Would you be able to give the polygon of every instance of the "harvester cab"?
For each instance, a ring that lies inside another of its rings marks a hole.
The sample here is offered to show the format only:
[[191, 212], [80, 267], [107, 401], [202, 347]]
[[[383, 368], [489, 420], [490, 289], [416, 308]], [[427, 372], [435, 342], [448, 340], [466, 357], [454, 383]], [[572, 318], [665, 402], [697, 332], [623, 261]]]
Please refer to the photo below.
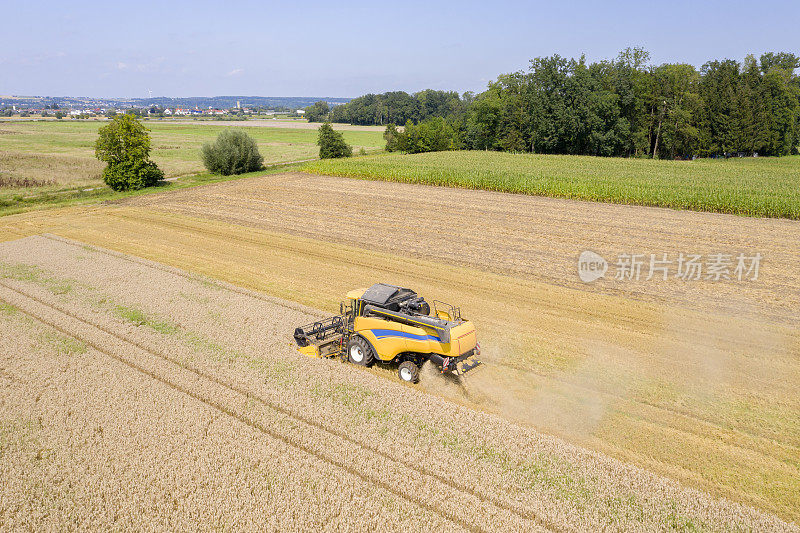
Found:
[[397, 365], [399, 378], [409, 382], [418, 382], [420, 369], [425, 362], [431, 362], [439, 372], [461, 375], [481, 364], [477, 357], [480, 353], [474, 325], [462, 317], [459, 308], [434, 300], [431, 305], [422, 297], [410, 289], [379, 283], [368, 288], [350, 291], [340, 306], [340, 314], [295, 329], [294, 338], [301, 353], [318, 357], [338, 357], [351, 363], [366, 366], [376, 363]]

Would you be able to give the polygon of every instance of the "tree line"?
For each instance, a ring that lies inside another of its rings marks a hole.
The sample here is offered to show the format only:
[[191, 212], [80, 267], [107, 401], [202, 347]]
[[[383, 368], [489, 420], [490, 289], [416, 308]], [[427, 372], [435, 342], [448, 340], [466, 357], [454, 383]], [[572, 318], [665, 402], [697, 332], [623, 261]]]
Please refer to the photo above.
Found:
[[409, 121], [416, 123], [430, 118], [439, 117], [443, 118], [457, 116], [464, 113], [471, 98], [470, 93], [462, 95], [454, 91], [424, 90], [412, 95], [402, 91], [395, 91], [382, 94], [368, 94], [354, 99], [347, 103], [330, 107], [327, 102], [320, 101], [304, 109], [306, 118], [312, 122], [331, 122], [361, 125], [373, 125], [404, 124]]
[[540, 153], [667, 158], [729, 155], [739, 153], [779, 156], [797, 153], [800, 142], [800, 77], [794, 73], [800, 66], [800, 57], [791, 53], [766, 53], [757, 58], [751, 54], [742, 62], [728, 59], [708, 61], [699, 70], [690, 64], [651, 65], [648, 51], [629, 47], [612, 60], [588, 63], [584, 57], [569, 59], [556, 55], [532, 59], [527, 70], [501, 75], [479, 94], [428, 90], [410, 94], [401, 91], [366, 95], [330, 109], [323, 101], [305, 110], [309, 120], [340, 122], [367, 125], [405, 125], [402, 131], [387, 131], [388, 148], [404, 151], [428, 151], [427, 146]]

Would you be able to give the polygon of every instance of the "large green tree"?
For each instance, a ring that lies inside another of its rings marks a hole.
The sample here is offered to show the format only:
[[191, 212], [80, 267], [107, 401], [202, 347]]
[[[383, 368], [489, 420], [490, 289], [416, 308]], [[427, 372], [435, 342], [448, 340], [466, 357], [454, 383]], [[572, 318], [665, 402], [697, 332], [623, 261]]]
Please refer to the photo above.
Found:
[[694, 66], [682, 63], [651, 65], [648, 52], [640, 48], [627, 48], [612, 60], [589, 63], [584, 58], [570, 59], [556, 55], [532, 59], [527, 70], [501, 75], [478, 95], [428, 90], [409, 95], [403, 92], [364, 95], [330, 111], [331, 121], [361, 124], [417, 124], [441, 117], [453, 131], [454, 144], [472, 149], [611, 156], [688, 157], [698, 155], [715, 156], [740, 152], [779, 156], [797, 152], [800, 141], [800, 79], [796, 73], [800, 60], [796, 55], [784, 52], [750, 56], [741, 63], [726, 59], [706, 62], [699, 71]]
[[696, 126], [701, 102], [698, 91], [699, 75], [693, 65], [683, 64], [665, 64], [653, 69], [654, 89], [652, 95], [653, 121], [651, 125], [652, 157], [667, 156], [672, 157], [690, 155], [698, 148], [699, 132]]
[[715, 60], [705, 63], [701, 69], [700, 94], [704, 104], [700, 120], [702, 152], [709, 154], [720, 154], [734, 151], [738, 149], [738, 134], [734, 119], [736, 112], [737, 94], [740, 78], [740, 64], [733, 60], [727, 60], [719, 61]]
[[145, 160], [149, 158], [151, 144], [149, 132], [135, 116], [128, 114], [115, 116], [110, 123], [99, 130], [99, 136], [95, 144], [95, 154], [98, 159], [109, 164], [132, 160]]
[[154, 185], [164, 178], [163, 172], [149, 158], [151, 142], [148, 131], [134, 115], [115, 115], [108, 125], [101, 127], [95, 145], [96, 158], [108, 164], [103, 172], [103, 178], [106, 184], [116, 191], [138, 189]]

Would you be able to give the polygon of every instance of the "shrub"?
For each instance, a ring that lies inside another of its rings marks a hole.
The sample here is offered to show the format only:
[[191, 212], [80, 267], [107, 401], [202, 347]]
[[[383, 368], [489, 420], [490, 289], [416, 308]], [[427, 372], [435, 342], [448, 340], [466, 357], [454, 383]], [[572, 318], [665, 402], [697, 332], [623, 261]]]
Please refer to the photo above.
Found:
[[346, 143], [342, 133], [334, 131], [330, 123], [325, 122], [320, 126], [317, 144], [320, 146], [319, 157], [322, 159], [348, 157], [352, 156], [352, 147]]
[[456, 131], [442, 118], [434, 117], [415, 125], [409, 120], [402, 133], [397, 134], [397, 150], [408, 153], [417, 153], [453, 150], [459, 147]]
[[13, 188], [18, 188], [39, 187], [56, 185], [56, 181], [52, 179], [42, 179], [27, 177], [7, 176], [0, 173], [0, 188], [6, 187]]
[[388, 152], [393, 152], [399, 150], [399, 143], [400, 133], [397, 128], [395, 124], [388, 124], [383, 135], [386, 142], [385, 150]]
[[220, 133], [213, 144], [209, 143], [202, 146], [202, 156], [205, 167], [211, 172], [223, 175], [235, 175], [259, 170], [263, 168], [263, 158], [260, 154], [255, 140], [242, 130], [227, 129]]
[[163, 179], [164, 175], [154, 162], [148, 160], [136, 159], [134, 160], [127, 160], [116, 163], [111, 163], [107, 165], [102, 174], [104, 182], [115, 191], [136, 190], [155, 185], [159, 181]]

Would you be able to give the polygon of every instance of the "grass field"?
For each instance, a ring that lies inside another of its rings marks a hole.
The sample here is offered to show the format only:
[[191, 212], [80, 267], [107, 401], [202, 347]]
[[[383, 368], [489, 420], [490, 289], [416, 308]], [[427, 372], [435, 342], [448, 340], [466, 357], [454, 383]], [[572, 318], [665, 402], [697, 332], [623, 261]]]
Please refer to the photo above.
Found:
[[751, 216], [800, 219], [800, 156], [777, 158], [740, 158], [721, 160], [672, 161], [574, 156], [516, 154], [492, 152], [466, 152], [461, 151], [417, 154], [388, 154], [349, 160], [329, 160], [310, 163], [304, 169], [310, 172], [340, 176], [479, 189], [584, 200], [717, 212]]
[[54, 187], [50, 186], [29, 188], [18, 190], [0, 188], [0, 217], [35, 210], [80, 205], [86, 205], [169, 191], [250, 177], [270, 174], [299, 168], [299, 164], [279, 164], [264, 170], [240, 175], [224, 176], [204, 172], [189, 174], [173, 180], [161, 182], [156, 186], [138, 190], [116, 192], [101, 183], [91, 183], [89, 187], [75, 186]]
[[[99, 178], [104, 165], [94, 157], [94, 145], [98, 129], [104, 125], [103, 121], [52, 121], [0, 121], [0, 213], [10, 213], [36, 205], [63, 203], [65, 193], [69, 198], [88, 200], [113, 197]], [[151, 132], [152, 140], [151, 158], [163, 169], [167, 178], [204, 172], [199, 150], [205, 142], [212, 141], [220, 131], [230, 126], [207, 123], [178, 123], [167, 121], [148, 121], [144, 123]], [[317, 158], [316, 131], [312, 129], [247, 126], [247, 122], [242, 122], [232, 127], [241, 127], [257, 140], [265, 165]], [[383, 147], [382, 133], [378, 127], [368, 131], [343, 129], [344, 138], [357, 149], [372, 151]], [[99, 187], [104, 190], [83, 194], [79, 189]], [[21, 180], [38, 186], [17, 187], [13, 184]], [[11, 182], [11, 186], [3, 186], [3, 182]]]

